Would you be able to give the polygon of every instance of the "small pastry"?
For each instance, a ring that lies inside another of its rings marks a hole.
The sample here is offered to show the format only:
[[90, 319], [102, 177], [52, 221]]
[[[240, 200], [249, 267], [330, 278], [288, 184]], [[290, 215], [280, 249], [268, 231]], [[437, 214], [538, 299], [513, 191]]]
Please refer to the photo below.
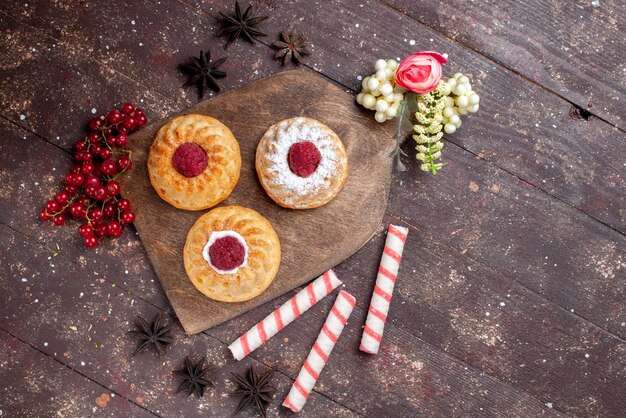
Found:
[[241, 167], [240, 149], [237, 141], [230, 130], [218, 120], [207, 116], [193, 114], [176, 118], [160, 128], [151, 146], [147, 163], [150, 181], [160, 197], [175, 207], [190, 210], [199, 210], [211, 207], [226, 199], [231, 193], [238, 181]]
[[251, 299], [262, 293], [271, 283], [278, 272], [281, 256], [280, 243], [277, 235], [269, 221], [252, 209], [236, 206], [227, 206], [214, 209], [200, 217], [189, 231], [183, 253], [184, 264], [188, 276], [196, 288], [209, 298], [225, 302], [239, 302]]
[[348, 161], [344, 146], [337, 134], [327, 126], [314, 119], [303, 117], [297, 117], [281, 121], [271, 126], [262, 137], [256, 152], [256, 170], [261, 183], [268, 195], [280, 206], [295, 209], [306, 209], [319, 207], [328, 203], [339, 193], [348, 176]]

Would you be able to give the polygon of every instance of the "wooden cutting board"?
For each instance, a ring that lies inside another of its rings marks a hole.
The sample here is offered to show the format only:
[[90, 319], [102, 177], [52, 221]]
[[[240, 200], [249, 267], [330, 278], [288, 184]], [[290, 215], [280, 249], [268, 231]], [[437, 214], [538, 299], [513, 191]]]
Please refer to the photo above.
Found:
[[[188, 334], [197, 333], [230, 319], [304, 284], [350, 256], [368, 241], [381, 223], [386, 206], [391, 175], [392, 159], [387, 156], [394, 144], [392, 137], [393, 124], [380, 125], [374, 121], [373, 114], [358, 107], [352, 96], [317, 74], [305, 70], [280, 73], [202, 102], [180, 114], [196, 113], [212, 116], [229, 126], [240, 145], [242, 157], [241, 177], [232, 195], [220, 205], [239, 205], [254, 209], [270, 220], [281, 241], [282, 258], [280, 268], [275, 280], [265, 292], [250, 301], [235, 303], [218, 302], [207, 298], [192, 285], [185, 272], [182, 253], [188, 230], [205, 211], [188, 211], [177, 209], [160, 199], [150, 184], [146, 164], [149, 148], [156, 132], [167, 120], [148, 126], [130, 137], [133, 168], [123, 179], [124, 195], [131, 200], [137, 216], [135, 225], [161, 283], [183, 327]], [[271, 124], [295, 116], [308, 116], [327, 124], [340, 136], [346, 148], [349, 160], [349, 176], [344, 188], [334, 200], [322, 208], [300, 211], [281, 208], [266, 195], [257, 178], [254, 162], [257, 143]]]

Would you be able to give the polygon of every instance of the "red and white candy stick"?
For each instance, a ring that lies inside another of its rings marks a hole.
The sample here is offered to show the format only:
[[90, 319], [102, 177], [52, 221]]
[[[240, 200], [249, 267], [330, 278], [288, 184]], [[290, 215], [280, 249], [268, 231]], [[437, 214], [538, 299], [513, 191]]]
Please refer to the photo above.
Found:
[[371, 354], [377, 354], [381, 342], [393, 291], [403, 251], [404, 245], [407, 239], [408, 229], [390, 224], [388, 228], [388, 232], [383, 253], [380, 264], [376, 281], [360, 346], [360, 350]]
[[228, 347], [236, 360], [241, 360], [263, 344], [319, 301], [329, 294], [342, 283], [337, 277], [332, 268], [316, 279], [269, 315], [241, 336]]
[[318, 337], [302, 367], [289, 393], [285, 399], [282, 405], [289, 408], [295, 412], [299, 412], [304, 405], [319, 376], [327, 361], [329, 356], [335, 345], [338, 338], [342, 332], [351, 313], [355, 305], [355, 298], [348, 293], [342, 290], [339, 294], [322, 328]]

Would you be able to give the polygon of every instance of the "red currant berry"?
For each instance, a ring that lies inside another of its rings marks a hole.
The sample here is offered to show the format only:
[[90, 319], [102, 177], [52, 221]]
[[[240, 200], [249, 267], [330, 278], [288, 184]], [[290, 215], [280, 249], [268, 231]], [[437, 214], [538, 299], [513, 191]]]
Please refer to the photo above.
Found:
[[84, 238], [84, 244], [89, 248], [93, 248], [97, 247], [99, 243], [99, 238], [94, 235]]
[[106, 137], [106, 143], [110, 146], [114, 146], [116, 143], [116, 137], [114, 136], [110, 136]]
[[136, 108], [135, 111], [134, 115], [136, 116], [139, 115], [144, 114], [144, 112], [142, 108]]
[[55, 196], [55, 200], [61, 205], [63, 206], [67, 204], [70, 198], [70, 194], [66, 191], [61, 191]]
[[47, 209], [43, 209], [40, 213], [40, 219], [44, 221], [48, 221], [52, 218], [51, 217], [46, 210]]
[[82, 196], [78, 198], [76, 202], [79, 203], [84, 206], [88, 206], [90, 203], [90, 199], [86, 196]]
[[96, 234], [100, 237], [104, 237], [108, 236], [108, 229], [107, 224], [104, 223], [102, 224], [97, 225], [96, 230]]
[[98, 186], [100, 185], [100, 181], [98, 177], [94, 175], [89, 175], [86, 180], [86, 183], [84, 183], [88, 186]]
[[84, 238], [95, 235], [94, 234], [94, 231], [92, 227], [88, 224], [82, 224], [79, 228], [79, 234]]
[[110, 203], [106, 203], [103, 209], [103, 213], [105, 217], [110, 218], [114, 216], [117, 212], [117, 208], [113, 203], [109, 202]]
[[133, 223], [136, 217], [134, 213], [135, 212], [129, 211], [131, 210], [127, 210], [123, 212], [122, 213], [120, 219], [122, 224], [129, 224]]
[[123, 134], [125, 135], [129, 133], [129, 130], [123, 125], [121, 123], [118, 127], [118, 134]]
[[114, 220], [107, 223], [107, 228], [109, 235], [113, 237], [120, 237], [123, 231], [123, 228], [119, 221], [114, 221]]
[[139, 114], [135, 116], [137, 124], [138, 127], [142, 127], [145, 126], [148, 121], [147, 117], [146, 116], [142, 114]]
[[84, 218], [85, 216], [85, 210], [86, 212], [85, 206], [79, 203], [73, 203], [70, 207], [70, 214], [75, 218]]
[[129, 131], [131, 131], [135, 129], [137, 122], [135, 118], [131, 116], [127, 116], [123, 121], [123, 125], [129, 129]]
[[49, 200], [46, 204], [46, 210], [48, 213], [52, 213], [57, 212], [59, 211], [61, 207], [60, 207], [59, 203], [54, 200]]
[[106, 190], [104, 187], [100, 186], [99, 188], [98, 186], [94, 192], [93, 197], [98, 200], [106, 200], [108, 197], [106, 191]]
[[65, 224], [65, 219], [66, 221], [65, 215], [61, 214], [60, 214], [53, 216], [53, 223], [58, 226]]
[[121, 147], [125, 147], [128, 143], [128, 139], [127, 135], [123, 134], [119, 134], [116, 138], [116, 144]]
[[93, 156], [91, 152], [85, 151], [77, 151], [74, 156], [75, 160], [80, 161], [91, 161], [93, 158]]
[[87, 140], [88, 140], [90, 144], [94, 145], [100, 142], [101, 138], [101, 134], [98, 132], [92, 132], [87, 136]]
[[65, 191], [71, 195], [75, 195], [78, 191], [78, 187], [73, 185], [67, 184], [64, 187], [64, 191]]
[[90, 151], [93, 155], [99, 155], [101, 151], [103, 148], [104, 147], [98, 144], [95, 144], [91, 146]]
[[124, 116], [119, 110], [115, 109], [108, 113], [108, 121], [112, 124], [117, 124], [123, 120]]
[[97, 131], [97, 130], [101, 129], [104, 124], [102, 119], [98, 117], [94, 117], [89, 120], [89, 129], [92, 131]]
[[74, 147], [76, 151], [85, 151], [87, 148], [87, 144], [85, 140], [83, 139], [81, 139], [77, 141], [76, 142], [74, 146]]
[[123, 198], [118, 201], [118, 208], [123, 211], [126, 211], [130, 209], [131, 205], [129, 199], [125, 198]]
[[86, 185], [84, 189], [86, 195], [93, 198], [94, 197], [95, 197], [96, 190], [101, 186], [97, 185], [93, 185], [89, 184], [91, 185]]
[[72, 179], [71, 185], [78, 186], [82, 185], [85, 181], [85, 177], [84, 175], [80, 173], [75, 173], [77, 174], [73, 174]]
[[111, 158], [112, 156], [112, 150], [106, 147], [105, 147], [101, 149], [99, 155], [102, 159], [106, 160]]
[[121, 189], [121, 188], [120, 184], [116, 181], [109, 181], [106, 186], [106, 190], [108, 195], [112, 197], [116, 196], [120, 193]]
[[92, 173], [95, 169], [95, 164], [91, 161], [84, 161], [81, 167], [81, 172], [86, 175], [88, 175]]
[[81, 165], [76, 165], [72, 167], [71, 172], [72, 173], [76, 174], [81, 172]]
[[103, 128], [102, 131], [101, 131], [105, 138], [112, 135], [113, 133], [112, 129], [109, 127], [105, 127], [107, 128]]
[[124, 171], [128, 170], [132, 168], [132, 161], [126, 156], [124, 156], [119, 159], [118, 160], [117, 165], [120, 171]]
[[104, 217], [103, 216], [102, 210], [99, 208], [94, 208], [88, 211], [88, 218], [93, 222], [98, 222], [102, 221]]
[[129, 103], [124, 103], [122, 106], [122, 112], [127, 115], [131, 115], [134, 111], [135, 109], [133, 105]]
[[68, 184], [72, 186], [77, 186], [75, 176], [78, 174], [72, 173], [68, 173], [70, 174], [66, 175], [66, 179], [65, 179], [67, 183]]
[[117, 166], [115, 162], [112, 160], [105, 160], [105, 161], [101, 163], [100, 168], [101, 172], [106, 175], [110, 176], [116, 174], [117, 170]]

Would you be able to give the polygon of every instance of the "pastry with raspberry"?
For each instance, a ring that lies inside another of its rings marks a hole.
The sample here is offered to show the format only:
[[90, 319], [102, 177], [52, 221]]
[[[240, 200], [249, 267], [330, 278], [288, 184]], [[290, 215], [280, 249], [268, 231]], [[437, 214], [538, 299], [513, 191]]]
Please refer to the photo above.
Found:
[[278, 122], [271, 126], [262, 137], [256, 152], [256, 170], [261, 183], [268, 195], [280, 206], [295, 209], [307, 209], [320, 207], [328, 203], [339, 193], [348, 176], [348, 160], [345, 148], [339, 136], [329, 127], [314, 119], [303, 117], [295, 117]]
[[159, 130], [151, 146], [148, 159], [148, 171], [151, 183], [159, 196], [175, 207], [190, 210], [200, 210], [209, 208], [228, 198], [240, 178], [241, 158], [239, 145], [229, 128], [216, 119], [206, 116], [193, 114], [175, 118]]

